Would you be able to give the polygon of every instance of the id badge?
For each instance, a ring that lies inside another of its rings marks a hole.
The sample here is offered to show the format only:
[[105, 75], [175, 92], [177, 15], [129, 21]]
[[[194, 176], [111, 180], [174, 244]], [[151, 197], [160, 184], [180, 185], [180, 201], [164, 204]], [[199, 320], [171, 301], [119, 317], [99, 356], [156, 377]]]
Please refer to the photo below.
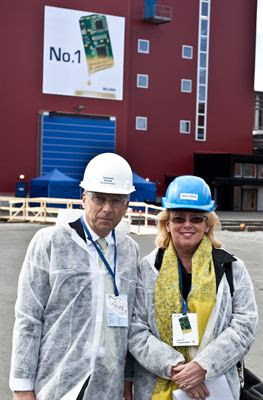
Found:
[[122, 295], [116, 296], [113, 294], [107, 294], [105, 297], [106, 301], [106, 305], [107, 325], [109, 327], [128, 327], [128, 310], [127, 295]]
[[198, 331], [197, 314], [195, 313], [190, 313], [186, 314], [173, 314], [172, 317], [173, 341], [173, 346], [197, 346], [199, 343]]

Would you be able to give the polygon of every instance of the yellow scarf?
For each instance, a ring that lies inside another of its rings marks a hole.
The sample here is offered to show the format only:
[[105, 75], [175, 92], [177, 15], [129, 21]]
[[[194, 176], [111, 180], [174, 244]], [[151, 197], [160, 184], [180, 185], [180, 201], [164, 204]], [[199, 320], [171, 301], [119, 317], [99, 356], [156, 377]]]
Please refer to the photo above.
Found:
[[[198, 324], [199, 342], [201, 342], [208, 320], [216, 300], [216, 283], [214, 267], [212, 257], [212, 246], [210, 241], [205, 234], [200, 244], [192, 259], [192, 281], [191, 290], [188, 297], [188, 311], [192, 313], [197, 313]], [[182, 313], [181, 295], [179, 285], [178, 262], [176, 253], [171, 240], [164, 254], [162, 265], [155, 287], [155, 306], [156, 320], [161, 340], [171, 346], [173, 342], [172, 337], [172, 313]], [[176, 385], [170, 381], [162, 378], [158, 378], [156, 384], [151, 400], [172, 400], [172, 391], [176, 389]], [[175, 349], [184, 355], [186, 362], [190, 361], [188, 351], [189, 347], [176, 347]]]

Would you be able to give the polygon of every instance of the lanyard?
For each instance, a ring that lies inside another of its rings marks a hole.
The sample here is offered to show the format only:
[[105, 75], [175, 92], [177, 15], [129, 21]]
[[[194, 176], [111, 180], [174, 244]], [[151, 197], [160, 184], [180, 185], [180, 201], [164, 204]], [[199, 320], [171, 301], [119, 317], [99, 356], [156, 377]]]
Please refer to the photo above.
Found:
[[[182, 312], [184, 315], [187, 314], [188, 310], [188, 298], [189, 294], [188, 295], [186, 300], [184, 299], [183, 294], [183, 284], [182, 273], [182, 269], [183, 267], [180, 259], [178, 258], [177, 257], [178, 261], [178, 265], [179, 281], [179, 286], [181, 295], [182, 307]], [[190, 294], [191, 289], [190, 288], [189, 292]]]
[[82, 226], [89, 239], [92, 243], [100, 257], [106, 268], [110, 274], [113, 280], [114, 290], [115, 296], [119, 296], [119, 292], [116, 283], [115, 279], [116, 275], [117, 255], [117, 250], [116, 241], [115, 230], [112, 231], [112, 235], [114, 242], [114, 268], [113, 272], [110, 266], [103, 253], [97, 244], [93, 239], [89, 230], [84, 221], [83, 216], [81, 216], [81, 220]]

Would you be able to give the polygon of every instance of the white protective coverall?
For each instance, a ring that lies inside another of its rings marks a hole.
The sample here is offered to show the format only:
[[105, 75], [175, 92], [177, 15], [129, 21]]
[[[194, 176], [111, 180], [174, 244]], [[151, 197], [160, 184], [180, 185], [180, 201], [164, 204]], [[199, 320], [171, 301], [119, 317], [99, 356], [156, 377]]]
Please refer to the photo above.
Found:
[[[106, 268], [96, 269], [93, 264], [98, 265], [97, 259], [93, 260], [88, 248], [89, 241], [85, 242], [72, 227], [68, 225], [64, 227], [58, 226], [47, 227], [38, 231], [30, 243], [20, 274], [16, 307], [16, 320], [14, 329], [11, 368], [11, 376], [17, 379], [28, 379], [32, 381], [37, 400], [75, 400], [88, 376], [89, 382], [83, 399], [100, 399], [123, 400], [124, 369], [127, 347], [127, 327], [105, 327], [105, 304], [104, 287]], [[139, 252], [137, 243], [124, 233], [116, 230], [117, 260], [116, 282], [120, 293], [128, 295], [128, 309], [130, 321], [134, 300]], [[109, 260], [109, 264], [113, 266], [113, 260]]]
[[[216, 303], [211, 314], [201, 343], [198, 350], [194, 347], [189, 347], [191, 358], [200, 364], [203, 369], [207, 370], [206, 379], [212, 379], [220, 375], [225, 374], [235, 400], [239, 400], [240, 385], [236, 365], [238, 361], [243, 359], [255, 337], [257, 321], [257, 308], [255, 300], [254, 289], [250, 278], [243, 261], [232, 256], [223, 249], [214, 249], [214, 262], [217, 284], [217, 292]], [[169, 379], [172, 366], [184, 360], [183, 356], [173, 348], [160, 340], [155, 318], [154, 291], [156, 282], [159, 272], [154, 266], [158, 249], [155, 249], [142, 260], [142, 264], [139, 269], [139, 273], [134, 310], [129, 335], [129, 347], [130, 351], [138, 362], [135, 366], [134, 388], [135, 394], [135, 400], [150, 400], [156, 383], [157, 376]], [[232, 263], [234, 293], [232, 298], [230, 288], [223, 267], [224, 263]]]

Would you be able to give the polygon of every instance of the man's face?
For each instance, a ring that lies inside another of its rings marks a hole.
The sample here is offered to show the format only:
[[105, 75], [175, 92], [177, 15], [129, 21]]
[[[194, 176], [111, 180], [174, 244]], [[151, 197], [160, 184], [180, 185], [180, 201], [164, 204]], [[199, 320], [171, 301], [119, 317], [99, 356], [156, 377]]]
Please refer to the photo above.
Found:
[[128, 204], [127, 197], [123, 195], [116, 194], [96, 193], [84, 192], [82, 197], [83, 203], [83, 207], [85, 211], [85, 215], [88, 223], [91, 228], [98, 236], [102, 237], [106, 237], [118, 224], [127, 211]]

